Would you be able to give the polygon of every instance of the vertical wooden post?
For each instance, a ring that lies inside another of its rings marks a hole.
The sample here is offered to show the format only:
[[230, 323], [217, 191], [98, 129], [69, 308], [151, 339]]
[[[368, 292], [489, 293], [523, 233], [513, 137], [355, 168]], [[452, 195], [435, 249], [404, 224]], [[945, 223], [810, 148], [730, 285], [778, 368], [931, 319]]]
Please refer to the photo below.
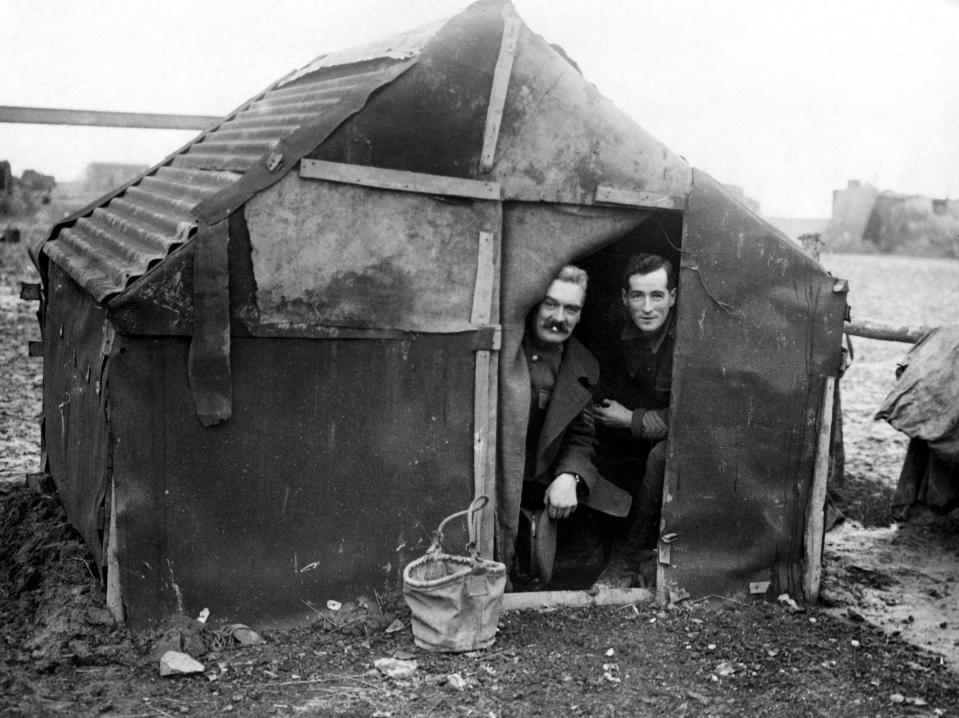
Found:
[[[482, 557], [492, 557], [494, 540], [494, 521], [496, 501], [495, 491], [498, 361], [498, 351], [478, 350], [475, 354], [474, 396], [474, 496], [487, 495], [489, 499], [488, 507], [482, 510], [477, 527], [477, 547]], [[499, 241], [495, 232], [481, 231], [478, 238], [477, 259], [477, 269], [470, 323], [480, 326], [487, 325], [491, 322], [496, 291]], [[496, 211], [497, 223], [500, 214]]]
[[125, 619], [125, 614], [123, 605], [118, 552], [117, 516], [115, 479], [111, 478], [110, 491], [110, 511], [109, 526], [106, 550], [107, 576], [106, 595], [106, 606], [117, 623], [123, 623]]
[[824, 531], [824, 512], [827, 483], [829, 472], [829, 453], [832, 428], [833, 405], [835, 378], [826, 377], [820, 413], [817, 447], [812, 483], [806, 517], [805, 546], [806, 563], [803, 581], [803, 592], [807, 601], [818, 601], [822, 570], [821, 566]]

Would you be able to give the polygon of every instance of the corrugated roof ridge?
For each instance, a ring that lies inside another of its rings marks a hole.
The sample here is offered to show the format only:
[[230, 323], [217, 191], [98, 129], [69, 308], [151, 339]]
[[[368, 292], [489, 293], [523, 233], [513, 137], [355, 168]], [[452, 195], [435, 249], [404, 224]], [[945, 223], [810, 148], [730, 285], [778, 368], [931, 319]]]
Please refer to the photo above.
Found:
[[[135, 250], [126, 253], [115, 246], [119, 237], [111, 225], [123, 235], [128, 233], [132, 243], [161, 244], [169, 251], [183, 235], [183, 225], [193, 225], [211, 206], [233, 206], [235, 198], [254, 193], [291, 170], [313, 136], [319, 143], [328, 134], [330, 121], [337, 125], [358, 109], [343, 105], [344, 98], [361, 98], [402, 73], [415, 62], [377, 58], [351, 66], [320, 69], [286, 86], [282, 86], [291, 74], [280, 79], [145, 172], [62, 221], [52, 229], [40, 251], [77, 274], [74, 278], [99, 300], [125, 290], [127, 281], [135, 275], [116, 265], [127, 260], [144, 272], [150, 260]], [[285, 157], [279, 172], [264, 180], [258, 167], [256, 176], [243, 183], [243, 175], [275, 152]], [[91, 218], [98, 209], [108, 213], [102, 233], [96, 230], [101, 218], [95, 218], [76, 231], [63, 234], [86, 218]], [[343, 117], [327, 111], [340, 105]], [[221, 201], [211, 205], [210, 199], [222, 194]], [[55, 247], [59, 239], [67, 240], [60, 248]], [[71, 251], [79, 256], [69, 258]]]
[[[228, 122], [239, 113], [280, 85], [292, 72], [275, 81], [275, 82], [243, 103], [210, 128], [202, 132], [146, 171], [110, 192], [91, 202], [54, 225], [40, 246], [36, 248], [36, 257], [40, 257], [45, 253], [52, 257], [56, 254], [61, 255], [60, 259], [66, 261], [61, 252], [50, 252], [52, 242], [58, 239], [62, 231], [75, 224], [79, 219], [89, 216], [97, 209], [105, 207], [125, 193], [129, 188], [137, 185], [145, 179], [157, 173], [162, 169], [169, 166], [183, 153]], [[43, 261], [37, 261], [41, 276], [45, 276], [45, 269]], [[209, 173], [216, 176], [217, 181], [225, 176], [217, 170]], [[189, 170], [174, 168], [174, 171], [188, 172]], [[71, 266], [76, 270], [76, 262], [70, 262]], [[238, 176], [231, 179], [235, 182]], [[79, 281], [81, 277], [73, 277]]]

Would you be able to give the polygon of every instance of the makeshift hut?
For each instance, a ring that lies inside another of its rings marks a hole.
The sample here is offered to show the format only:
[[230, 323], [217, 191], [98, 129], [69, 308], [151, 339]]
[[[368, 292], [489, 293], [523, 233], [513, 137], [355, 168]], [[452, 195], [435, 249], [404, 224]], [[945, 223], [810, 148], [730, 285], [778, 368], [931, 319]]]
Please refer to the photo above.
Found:
[[607, 283], [627, 254], [642, 249], [664, 252], [681, 268], [659, 590], [664, 597], [755, 594], [815, 593], [816, 515], [821, 512], [824, 446], [820, 436], [839, 363], [846, 288], [708, 177], [655, 140], [598, 93], [568, 57], [526, 28], [506, 1], [488, 0], [444, 21], [356, 50], [326, 54], [274, 84], [148, 172], [56, 226], [37, 254], [43, 284], [44, 456], [71, 518], [107, 571], [108, 593], [135, 626], [175, 611], [209, 610], [260, 625], [308, 619], [314, 606], [396, 587], [403, 565], [422, 553], [437, 522], [482, 493], [496, 498], [481, 520], [481, 550], [508, 560], [516, 533], [529, 391], [520, 345], [526, 315], [560, 265], [580, 261], [594, 276], [588, 306], [598, 313], [618, 291]]

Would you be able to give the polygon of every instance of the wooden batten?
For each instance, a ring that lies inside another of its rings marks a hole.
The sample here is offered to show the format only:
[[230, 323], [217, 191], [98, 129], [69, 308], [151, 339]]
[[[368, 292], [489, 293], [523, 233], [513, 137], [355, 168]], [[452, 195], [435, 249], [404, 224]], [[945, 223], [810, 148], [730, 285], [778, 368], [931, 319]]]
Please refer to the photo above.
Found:
[[310, 159], [303, 159], [300, 163], [300, 177], [310, 179], [323, 180], [389, 190], [497, 201], [501, 198], [501, 190], [498, 183], [473, 180], [453, 177]]
[[822, 555], [825, 517], [824, 513], [829, 464], [830, 441], [832, 430], [832, 424], [835, 378], [826, 377], [821, 408], [815, 464], [806, 518], [805, 545], [806, 566], [803, 582], [803, 593], [807, 601], [818, 601], [822, 574]]

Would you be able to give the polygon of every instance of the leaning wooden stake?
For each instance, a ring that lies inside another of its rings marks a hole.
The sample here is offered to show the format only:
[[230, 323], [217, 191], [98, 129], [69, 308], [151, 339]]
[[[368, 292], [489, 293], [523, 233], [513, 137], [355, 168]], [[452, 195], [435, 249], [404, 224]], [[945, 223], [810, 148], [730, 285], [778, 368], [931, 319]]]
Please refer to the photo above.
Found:
[[125, 618], [120, 577], [117, 524], [117, 514], [115, 480], [111, 480], [110, 495], [110, 510], [109, 527], [106, 550], [107, 568], [106, 606], [118, 624], [124, 622]]
[[820, 418], [817, 447], [813, 478], [806, 518], [805, 547], [806, 564], [803, 585], [804, 597], [809, 601], [818, 601], [821, 581], [821, 569], [824, 527], [824, 512], [827, 482], [829, 471], [829, 454], [832, 423], [835, 378], [827, 376], [824, 389]]

